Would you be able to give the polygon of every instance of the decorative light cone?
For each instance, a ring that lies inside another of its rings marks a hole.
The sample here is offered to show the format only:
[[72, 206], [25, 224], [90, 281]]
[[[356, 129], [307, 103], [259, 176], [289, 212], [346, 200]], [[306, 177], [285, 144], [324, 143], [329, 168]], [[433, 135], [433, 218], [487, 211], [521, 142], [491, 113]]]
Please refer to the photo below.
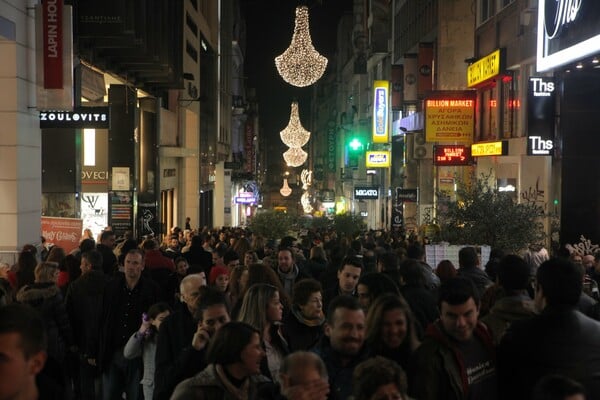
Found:
[[302, 195], [300, 201], [304, 211], [307, 214], [313, 211], [313, 208], [310, 203], [310, 195], [308, 191], [305, 191]]
[[280, 135], [282, 142], [291, 148], [299, 148], [305, 145], [310, 140], [310, 132], [305, 129], [300, 122], [297, 102], [292, 102], [291, 107], [290, 119], [287, 126], [280, 133]]
[[307, 160], [308, 154], [300, 148], [291, 148], [282, 154], [285, 161], [289, 166], [293, 167], [297, 167], [302, 165]]
[[284, 178], [284, 180], [282, 188], [280, 188], [280, 194], [285, 197], [289, 196], [292, 192], [292, 190], [289, 186], [288, 184], [288, 180]]
[[296, 8], [295, 26], [293, 36], [290, 45], [285, 52], [275, 58], [276, 67], [279, 73], [286, 82], [297, 87], [303, 87], [311, 85], [321, 78], [326, 68], [328, 60], [316, 51], [312, 43], [310, 34], [308, 9], [305, 5]]

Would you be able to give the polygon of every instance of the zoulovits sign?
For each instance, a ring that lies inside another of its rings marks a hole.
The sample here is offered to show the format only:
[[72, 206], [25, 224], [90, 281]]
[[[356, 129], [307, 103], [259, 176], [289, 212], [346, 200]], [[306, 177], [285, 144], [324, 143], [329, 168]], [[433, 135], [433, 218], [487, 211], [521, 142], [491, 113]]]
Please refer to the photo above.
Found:
[[110, 116], [108, 107], [75, 107], [73, 111], [40, 111], [39, 115], [40, 129], [62, 128], [88, 129], [106, 129], [110, 128]]

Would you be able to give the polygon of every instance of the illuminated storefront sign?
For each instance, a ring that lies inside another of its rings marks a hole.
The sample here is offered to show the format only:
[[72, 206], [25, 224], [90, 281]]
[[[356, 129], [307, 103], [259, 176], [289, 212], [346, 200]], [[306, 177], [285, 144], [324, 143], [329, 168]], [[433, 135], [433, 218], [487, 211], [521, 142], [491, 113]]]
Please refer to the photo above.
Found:
[[502, 66], [503, 62], [502, 51], [498, 49], [476, 61], [467, 67], [467, 87], [475, 87], [499, 75], [503, 70]]
[[418, 189], [414, 189], [396, 188], [396, 202], [399, 203], [413, 203], [418, 202]]
[[379, 192], [377, 187], [355, 187], [354, 190], [354, 199], [359, 200], [378, 199], [379, 195], [378, 197]]
[[555, 83], [553, 78], [545, 77], [530, 77], [529, 82], [527, 104], [527, 155], [542, 156], [553, 155], [554, 148], [555, 112]]
[[108, 129], [110, 126], [109, 107], [75, 107], [73, 111], [40, 111], [39, 115], [40, 129], [59, 128], [68, 128], [83, 129], [87, 128], [104, 129]]
[[508, 141], [499, 141], [495, 142], [488, 142], [473, 144], [471, 147], [471, 154], [473, 157], [488, 156], [502, 156], [508, 154]]
[[540, 0], [538, 7], [537, 71], [540, 72], [549, 70], [558, 66], [565, 65], [600, 52], [600, 25], [598, 21], [600, 17], [600, 2], [596, 0]]
[[457, 166], [470, 165], [471, 163], [470, 148], [463, 145], [439, 145], [434, 147], [434, 165], [441, 166]]
[[390, 151], [366, 151], [366, 168], [383, 168], [391, 166], [391, 155]]
[[473, 138], [474, 130], [476, 95], [475, 91], [440, 91], [435, 93], [425, 100], [425, 137], [427, 142], [442, 142], [455, 141], [467, 143], [471, 143]]
[[372, 143], [385, 143], [389, 142], [388, 121], [389, 99], [389, 81], [374, 81], [374, 95], [373, 116], [372, 139]]
[[239, 191], [238, 196], [236, 196], [234, 200], [236, 204], [251, 204], [256, 203], [256, 198], [254, 193], [252, 192], [240, 192]]

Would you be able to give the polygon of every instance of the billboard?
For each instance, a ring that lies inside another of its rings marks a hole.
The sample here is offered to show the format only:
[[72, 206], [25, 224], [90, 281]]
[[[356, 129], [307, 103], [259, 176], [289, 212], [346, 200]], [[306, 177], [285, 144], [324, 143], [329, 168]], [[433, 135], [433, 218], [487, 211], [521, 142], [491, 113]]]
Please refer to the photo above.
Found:
[[431, 94], [425, 101], [425, 132], [426, 142], [458, 142], [471, 143], [474, 135], [475, 119], [476, 91], [438, 91]]

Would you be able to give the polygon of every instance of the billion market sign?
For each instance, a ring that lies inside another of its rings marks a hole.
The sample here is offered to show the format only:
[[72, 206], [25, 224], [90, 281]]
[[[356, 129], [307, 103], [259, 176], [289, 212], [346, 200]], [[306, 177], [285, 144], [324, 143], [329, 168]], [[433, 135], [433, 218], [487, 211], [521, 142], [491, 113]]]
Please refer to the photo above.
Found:
[[473, 138], [474, 131], [475, 111], [476, 95], [475, 91], [440, 91], [435, 93], [425, 100], [425, 136], [427, 142], [443, 142], [445, 141], [471, 143]]
[[472, 160], [469, 147], [462, 145], [439, 145], [434, 147], [434, 165], [441, 166], [463, 166], [471, 164]]

